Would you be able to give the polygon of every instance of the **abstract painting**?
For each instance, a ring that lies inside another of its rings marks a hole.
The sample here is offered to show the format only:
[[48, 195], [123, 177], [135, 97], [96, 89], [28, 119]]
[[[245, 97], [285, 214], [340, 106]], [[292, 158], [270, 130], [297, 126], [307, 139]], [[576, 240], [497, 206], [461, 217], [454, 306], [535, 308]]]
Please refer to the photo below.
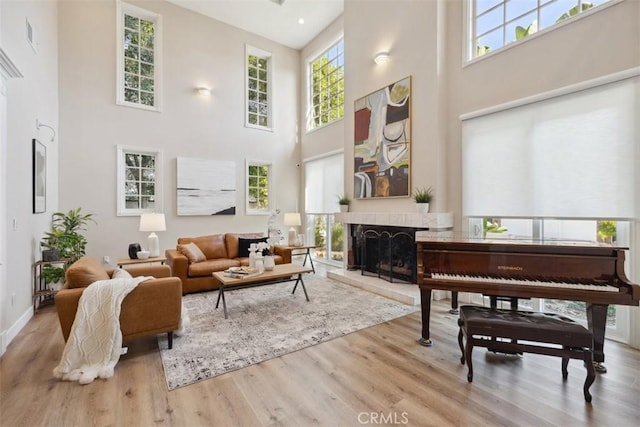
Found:
[[236, 164], [232, 161], [226, 161], [177, 157], [177, 214], [186, 216], [205, 215], [235, 215], [236, 209]]
[[46, 209], [46, 147], [36, 139], [32, 139], [32, 143], [33, 157], [32, 161], [33, 181], [33, 213], [43, 213]]
[[410, 195], [411, 108], [411, 75], [355, 101], [354, 162], [354, 198], [406, 197]]

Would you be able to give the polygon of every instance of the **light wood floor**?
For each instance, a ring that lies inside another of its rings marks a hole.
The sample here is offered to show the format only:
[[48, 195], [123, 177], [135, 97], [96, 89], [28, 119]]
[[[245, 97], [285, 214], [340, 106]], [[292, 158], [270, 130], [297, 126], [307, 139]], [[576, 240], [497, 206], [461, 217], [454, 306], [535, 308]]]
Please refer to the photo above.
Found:
[[433, 348], [423, 348], [416, 343], [421, 327], [420, 312], [309, 348], [169, 392], [167, 388], [155, 336], [130, 342], [129, 351], [116, 366], [114, 377], [83, 386], [54, 379], [51, 372], [59, 361], [64, 343], [53, 306], [39, 311], [9, 347], [0, 361], [1, 391], [0, 423], [1, 427], [18, 426], [293, 426], [423, 425], [604, 426], [637, 425], [640, 415], [640, 351], [610, 341], [605, 344], [607, 373], [599, 376], [591, 388], [593, 404], [585, 403], [582, 392], [585, 372], [580, 361], [571, 360], [568, 381], [562, 382], [559, 358], [527, 354], [522, 358], [495, 355], [481, 348], [474, 349], [474, 381], [470, 384], [466, 381], [467, 369], [459, 361], [455, 316], [448, 315], [446, 303], [436, 303], [432, 323]]

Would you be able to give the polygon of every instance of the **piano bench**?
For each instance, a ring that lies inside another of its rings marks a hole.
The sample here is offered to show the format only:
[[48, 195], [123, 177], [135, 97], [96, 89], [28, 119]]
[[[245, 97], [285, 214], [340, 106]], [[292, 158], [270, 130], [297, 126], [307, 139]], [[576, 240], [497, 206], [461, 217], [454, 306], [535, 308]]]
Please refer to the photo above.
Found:
[[[587, 371], [587, 376], [583, 387], [584, 397], [587, 402], [591, 402], [590, 386], [595, 381], [595, 370], [593, 362], [593, 333], [570, 318], [557, 314], [512, 310], [492, 309], [485, 307], [465, 305], [460, 308], [458, 343], [463, 354], [460, 361], [468, 365], [468, 382], [473, 382], [472, 351], [474, 346], [486, 347], [493, 351], [516, 353], [532, 353], [562, 357], [562, 373], [564, 381], [568, 375], [567, 367], [570, 358], [583, 360]], [[463, 345], [463, 336], [466, 340], [466, 345]], [[517, 340], [527, 341], [522, 344]]]

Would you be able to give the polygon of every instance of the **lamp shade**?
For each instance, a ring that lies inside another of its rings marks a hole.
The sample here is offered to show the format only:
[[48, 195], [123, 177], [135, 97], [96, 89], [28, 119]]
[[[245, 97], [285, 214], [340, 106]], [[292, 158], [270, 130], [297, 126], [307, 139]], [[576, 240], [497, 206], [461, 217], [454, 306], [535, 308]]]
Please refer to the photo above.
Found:
[[166, 231], [165, 218], [164, 214], [160, 213], [144, 213], [146, 214], [141, 214], [140, 218], [139, 231], [147, 231], [151, 232], [158, 231]]
[[300, 213], [285, 213], [284, 216], [284, 224], [288, 226], [300, 226], [301, 224], [301, 218]]

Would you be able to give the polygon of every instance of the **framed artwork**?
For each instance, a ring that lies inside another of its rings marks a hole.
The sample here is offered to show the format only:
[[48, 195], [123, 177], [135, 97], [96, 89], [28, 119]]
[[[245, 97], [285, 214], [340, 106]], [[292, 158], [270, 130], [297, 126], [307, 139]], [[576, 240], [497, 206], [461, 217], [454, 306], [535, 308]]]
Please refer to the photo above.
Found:
[[32, 165], [33, 187], [33, 213], [42, 213], [46, 211], [46, 147], [36, 139], [33, 139], [32, 144]]
[[358, 199], [392, 197], [410, 197], [411, 110], [411, 75], [355, 101], [354, 142], [354, 197]]
[[216, 215], [236, 215], [236, 162], [204, 159], [177, 157], [177, 215], [189, 216]]

